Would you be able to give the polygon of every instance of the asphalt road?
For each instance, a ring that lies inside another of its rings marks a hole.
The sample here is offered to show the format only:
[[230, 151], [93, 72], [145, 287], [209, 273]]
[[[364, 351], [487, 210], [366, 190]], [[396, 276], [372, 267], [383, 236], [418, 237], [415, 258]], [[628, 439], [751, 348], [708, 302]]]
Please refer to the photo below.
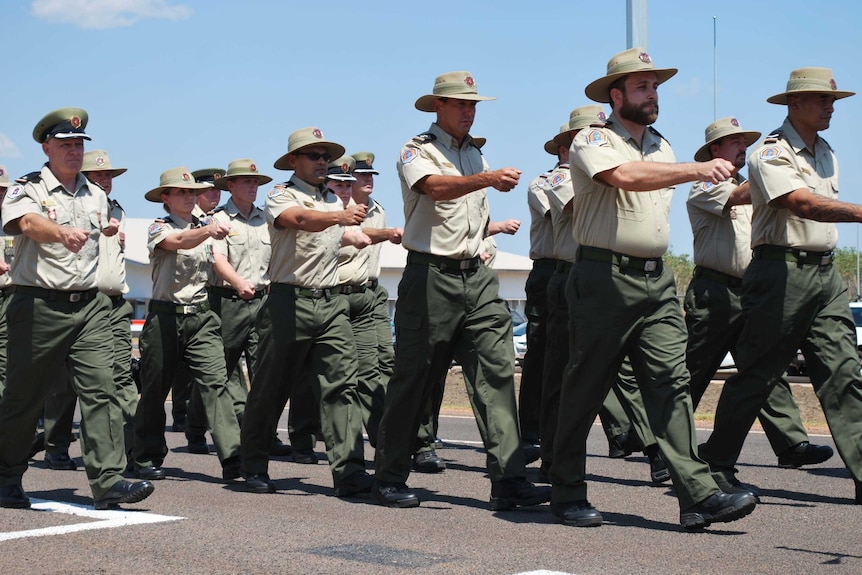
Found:
[[[181, 433], [166, 434], [171, 451], [165, 463], [170, 478], [156, 483], [156, 492], [129, 512], [83, 517], [67, 513], [93, 513], [84, 471], [52, 471], [37, 457], [23, 482], [31, 497], [49, 501], [39, 506], [57, 508], [55, 501], [81, 506], [48, 510], [0, 510], [0, 561], [3, 574], [223, 573], [484, 574], [505, 575], [530, 572], [581, 574], [770, 573], [862, 573], [861, 508], [852, 504], [853, 484], [838, 457], [809, 470], [780, 470], [763, 434], [751, 434], [740, 461], [740, 479], [759, 487], [763, 500], [753, 514], [735, 523], [716, 525], [701, 533], [688, 533], [678, 525], [678, 505], [669, 486], [651, 486], [645, 457], [610, 460], [600, 426], [590, 436], [588, 467], [591, 502], [604, 514], [605, 526], [582, 530], [557, 524], [545, 505], [520, 511], [493, 513], [487, 509], [489, 486], [475, 422], [470, 417], [443, 417], [440, 424], [448, 470], [438, 475], [412, 474], [409, 483], [423, 499], [420, 508], [401, 510], [384, 508], [361, 500], [341, 500], [332, 496], [331, 478], [324, 460], [314, 467], [276, 459], [269, 468], [279, 492], [269, 495], [248, 494], [222, 482], [217, 457], [187, 454]], [[79, 442], [73, 444], [72, 455], [80, 459]], [[373, 452], [368, 446], [365, 453], [371, 467]], [[831, 438], [817, 437], [816, 441], [832, 445]]]

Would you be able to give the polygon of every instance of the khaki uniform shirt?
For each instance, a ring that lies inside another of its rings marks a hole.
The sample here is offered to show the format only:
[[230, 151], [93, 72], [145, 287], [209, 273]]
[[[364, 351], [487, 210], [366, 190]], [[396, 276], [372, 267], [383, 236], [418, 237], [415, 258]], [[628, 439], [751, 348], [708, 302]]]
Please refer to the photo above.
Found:
[[[340, 285], [363, 285], [368, 281], [369, 277], [368, 272], [369, 248], [359, 249], [350, 245], [340, 247], [338, 255], [338, 276]], [[358, 226], [345, 227], [345, 230], [359, 231], [362, 229]], [[356, 202], [351, 198], [346, 207], [355, 206]]]
[[8, 287], [12, 284], [12, 273], [11, 268], [14, 261], [14, 236], [0, 236], [3, 242], [2, 261], [10, 266], [9, 272], [0, 275], [0, 289], [4, 289]]
[[529, 257], [534, 260], [546, 258], [553, 258], [554, 237], [552, 223], [550, 217], [550, 207], [545, 189], [550, 172], [545, 172], [530, 182], [528, 192], [528, 205], [531, 219], [530, 236], [530, 246]]
[[695, 182], [692, 186], [687, 203], [687, 209], [693, 233], [695, 265], [718, 271], [738, 278], [742, 277], [751, 260], [751, 228], [752, 206], [748, 204], [727, 206], [731, 192], [746, 180], [739, 176], [716, 185], [706, 182]]
[[667, 249], [669, 234], [669, 216], [673, 187], [646, 192], [632, 192], [608, 186], [593, 179], [598, 174], [632, 161], [648, 161], [672, 163], [676, 161], [669, 143], [653, 128], [647, 127], [640, 147], [612, 113], [604, 128], [584, 128], [573, 138], [570, 160], [575, 197], [573, 218], [575, 238], [582, 245], [607, 249], [634, 257], [653, 258], [662, 256]]
[[550, 207], [553, 232], [553, 258], [569, 262], [575, 262], [578, 244], [573, 234], [572, 223], [572, 212], [564, 213], [565, 206], [573, 202], [574, 194], [570, 173], [570, 167], [568, 163], [561, 165], [551, 172], [545, 191]]
[[466, 176], [484, 172], [489, 169], [479, 149], [473, 143], [471, 137], [467, 136], [459, 148], [456, 140], [434, 123], [426, 133], [410, 140], [402, 147], [397, 169], [401, 183], [405, 218], [403, 244], [406, 249], [456, 259], [469, 259], [482, 254], [487, 208], [485, 189], [474, 191], [456, 199], [435, 202], [414, 186], [424, 178], [431, 175]]
[[495, 263], [496, 257], [498, 251], [498, 247], [495, 240], [494, 240], [493, 236], [486, 236], [483, 242], [483, 252], [488, 256], [484, 263], [488, 268], [493, 268]]
[[[366, 218], [361, 226], [363, 227], [382, 229], [386, 227], [385, 211], [381, 204], [369, 197]], [[362, 249], [367, 252], [368, 258], [367, 266], [368, 274], [368, 279], [373, 280], [379, 279], [381, 272], [380, 255], [383, 241]]]
[[206, 281], [213, 262], [213, 240], [208, 237], [194, 248], [173, 251], [159, 248], [158, 245], [169, 235], [200, 227], [199, 221], [192, 215], [192, 222], [186, 222], [176, 216], [168, 215], [152, 223], [148, 229], [148, 247], [152, 271], [153, 286], [152, 293], [152, 300], [168, 301], [184, 305], [201, 303], [207, 300]]
[[[216, 222], [230, 224], [230, 233], [223, 239], [213, 241], [213, 248], [215, 253], [223, 255], [240, 276], [254, 284], [256, 290], [263, 289], [270, 284], [268, 270], [271, 254], [271, 245], [269, 231], [264, 212], [253, 205], [247, 220], [230, 198], [224, 205], [217, 208], [211, 216]], [[212, 285], [225, 288], [232, 287], [216, 274]]]
[[89, 238], [78, 253], [74, 253], [58, 242], [38, 242], [23, 234], [19, 235], [14, 244], [16, 265], [12, 269], [12, 284], [68, 291], [81, 291], [96, 288], [99, 244], [103, 223], [107, 225], [109, 209], [106, 195], [99, 187], [90, 184], [83, 174], [78, 174], [74, 191], [66, 190], [46, 165], [41, 169], [39, 182], [31, 181], [26, 184], [16, 184], [9, 188], [3, 202], [2, 213], [3, 226], [29, 213], [39, 214], [63, 226], [81, 228], [89, 234]]
[[126, 282], [126, 272], [124, 251], [125, 247], [125, 212], [118, 202], [109, 198], [108, 201], [110, 212], [109, 218], [116, 218], [120, 223], [119, 232], [112, 236], [101, 235], [99, 241], [99, 265], [97, 275], [97, 284], [100, 291], [110, 296], [116, 296], [125, 294], [129, 292], [129, 288]]
[[835, 223], [820, 222], [800, 217], [783, 208], [775, 200], [797, 189], [808, 189], [813, 193], [832, 199], [837, 199], [839, 178], [837, 158], [828, 143], [818, 136], [813, 151], [808, 150], [789, 120], [785, 119], [781, 129], [784, 136], [776, 140], [768, 138], [748, 156], [748, 161], [752, 202], [754, 209], [752, 229], [752, 247], [769, 244], [813, 251], [827, 251], [836, 247], [838, 236]]
[[321, 232], [311, 232], [287, 228], [276, 228], [274, 222], [285, 209], [296, 207], [320, 211], [343, 211], [343, 201], [324, 186], [313, 186], [294, 176], [285, 184], [276, 186], [270, 191], [266, 200], [265, 211], [270, 233], [272, 249], [269, 274], [272, 282], [290, 284], [306, 288], [327, 288], [339, 285], [337, 263], [344, 227], [334, 224]]

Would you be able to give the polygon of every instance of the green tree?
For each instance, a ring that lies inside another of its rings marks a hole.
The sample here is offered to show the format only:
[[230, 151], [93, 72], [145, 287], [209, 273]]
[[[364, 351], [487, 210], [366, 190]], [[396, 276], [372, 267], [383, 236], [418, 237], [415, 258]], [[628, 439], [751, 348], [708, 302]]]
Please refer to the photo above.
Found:
[[856, 277], [857, 263], [857, 252], [855, 248], [837, 248], [834, 250], [835, 256], [833, 263], [841, 276], [847, 284], [849, 297], [851, 301], [857, 301], [860, 287], [857, 283]]
[[678, 297], [683, 297], [691, 280], [693, 275], [694, 265], [688, 254], [675, 254], [669, 249], [663, 257], [664, 265], [669, 267], [672, 270], [676, 284]]

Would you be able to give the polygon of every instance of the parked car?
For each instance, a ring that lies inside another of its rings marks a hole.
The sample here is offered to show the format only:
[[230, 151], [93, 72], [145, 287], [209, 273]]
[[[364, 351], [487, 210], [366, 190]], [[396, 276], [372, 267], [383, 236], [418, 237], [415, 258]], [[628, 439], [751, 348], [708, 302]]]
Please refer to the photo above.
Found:
[[523, 322], [513, 327], [513, 340], [516, 365], [521, 365], [527, 349], [527, 337], [526, 333], [527, 329], [527, 322]]

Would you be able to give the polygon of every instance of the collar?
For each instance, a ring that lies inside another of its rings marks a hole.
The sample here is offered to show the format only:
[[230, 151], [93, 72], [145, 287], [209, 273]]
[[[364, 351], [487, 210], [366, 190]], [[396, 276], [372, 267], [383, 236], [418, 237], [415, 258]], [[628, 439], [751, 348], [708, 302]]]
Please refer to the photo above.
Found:
[[606, 127], [613, 131], [624, 140], [629, 141], [644, 152], [653, 147], [659, 147], [661, 140], [661, 136], [650, 126], [645, 126], [642, 142], [638, 146], [637, 142], [624, 126], [616, 117], [613, 111], [606, 122]]
[[310, 195], [325, 197], [328, 191], [324, 184], [316, 185], [310, 184], [299, 178], [295, 174], [291, 176], [290, 181], [296, 187], [303, 192]]
[[445, 131], [434, 121], [428, 131], [434, 134], [438, 143], [451, 150], [460, 150], [472, 145], [473, 138], [470, 134], [466, 135], [459, 146], [456, 138]]
[[[784, 139], [794, 150], [797, 155], [803, 151], [808, 149], [805, 143], [790, 121], [789, 117], [786, 117], [782, 125], [781, 129], [784, 135]], [[814, 144], [814, 149], [809, 152], [815, 155], [819, 147], [823, 145], [829, 146], [818, 134]]]
[[[49, 167], [48, 163], [45, 163], [40, 173], [41, 178], [45, 183], [49, 191], [54, 191], [59, 188], [62, 189], [68, 193], [70, 191], [65, 189], [62, 183], [61, 184]], [[76, 176], [75, 190], [71, 191], [71, 195], [76, 195], [79, 190], [87, 186], [87, 181], [85, 176], [79, 172]]]

